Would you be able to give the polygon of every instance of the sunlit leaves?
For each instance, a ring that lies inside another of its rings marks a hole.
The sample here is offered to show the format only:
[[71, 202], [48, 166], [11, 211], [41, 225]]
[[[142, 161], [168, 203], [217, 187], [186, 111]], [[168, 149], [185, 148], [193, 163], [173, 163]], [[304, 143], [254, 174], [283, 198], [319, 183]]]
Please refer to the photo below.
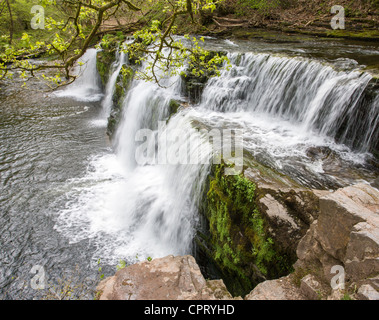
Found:
[[201, 44], [204, 42], [204, 38], [191, 37], [188, 35], [184, 36], [184, 44], [181, 37], [176, 36], [177, 28], [175, 23], [177, 16], [187, 14], [190, 9], [191, 14], [196, 13], [200, 10], [214, 10], [218, 2], [211, 0], [197, 0], [191, 1], [191, 7], [189, 8], [187, 0], [178, 0], [176, 1], [164, 1], [165, 5], [164, 10], [167, 14], [167, 18], [162, 21], [153, 20], [150, 27], [142, 29], [134, 33], [135, 40], [133, 44], [129, 45], [126, 50], [130, 58], [137, 63], [141, 63], [145, 62], [144, 72], [140, 72], [136, 75], [142, 79], [148, 81], [154, 81], [160, 83], [160, 79], [183, 73], [183, 66], [188, 63], [189, 68], [194, 76], [203, 76], [206, 72], [208, 76], [219, 75], [219, 69], [227, 59], [224, 55], [216, 55], [208, 58], [209, 52], [204, 49]]
[[[57, 16], [45, 15], [45, 31], [49, 32], [47, 37], [42, 40], [27, 33], [23, 34], [16, 47], [7, 43], [7, 36], [0, 36], [0, 78], [12, 76], [12, 70], [21, 69], [21, 78], [27, 77], [28, 71], [31, 76], [35, 76], [34, 72], [37, 68], [28, 62], [28, 58], [45, 51], [61, 62], [50, 63], [47, 67], [56, 67], [60, 71], [65, 71], [66, 79], [73, 79], [69, 74], [69, 70], [96, 38], [96, 34], [101, 23], [122, 8], [123, 12], [127, 11], [132, 13], [139, 10], [133, 3], [135, 1], [119, 0], [59, 0], [40, 0], [39, 5], [63, 8], [64, 15]], [[163, 8], [165, 18], [161, 20], [153, 19], [150, 24], [134, 33], [135, 41], [123, 49], [136, 64], [146, 64], [145, 72], [138, 75], [144, 80], [160, 82], [161, 78], [179, 74], [183, 71], [184, 65], [188, 65], [193, 75], [202, 76], [205, 72], [209, 75], [219, 75], [219, 68], [227, 59], [221, 55], [209, 57], [207, 51], [202, 48], [203, 38], [189, 37], [181, 38], [176, 35], [177, 31], [176, 22], [178, 15], [189, 15], [193, 22], [193, 17], [201, 11], [207, 10], [212, 11], [221, 0], [147, 0], [153, 4], [159, 3]], [[111, 45], [106, 35], [96, 47], [106, 49]], [[62, 81], [61, 77], [49, 77], [45, 75], [43, 79], [58, 85]]]

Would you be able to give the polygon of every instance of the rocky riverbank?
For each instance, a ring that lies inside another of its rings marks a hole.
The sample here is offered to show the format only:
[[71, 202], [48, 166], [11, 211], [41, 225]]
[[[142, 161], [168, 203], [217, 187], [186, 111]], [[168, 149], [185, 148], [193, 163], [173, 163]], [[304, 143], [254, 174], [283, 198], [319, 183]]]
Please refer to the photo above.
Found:
[[258, 300], [283, 300], [326, 299], [331, 300], [352, 299], [379, 300], [379, 190], [367, 184], [358, 184], [330, 192], [321, 192], [315, 190], [314, 194], [319, 198], [319, 208], [318, 217], [298, 243], [296, 251], [297, 260], [293, 265], [294, 271], [288, 275], [278, 279], [263, 281], [243, 297], [233, 297], [227, 290], [223, 280], [205, 280], [193, 256], [171, 256], [138, 263], [121, 269], [113, 276], [102, 281], [97, 288], [99, 299], [159, 299], [233, 299]]

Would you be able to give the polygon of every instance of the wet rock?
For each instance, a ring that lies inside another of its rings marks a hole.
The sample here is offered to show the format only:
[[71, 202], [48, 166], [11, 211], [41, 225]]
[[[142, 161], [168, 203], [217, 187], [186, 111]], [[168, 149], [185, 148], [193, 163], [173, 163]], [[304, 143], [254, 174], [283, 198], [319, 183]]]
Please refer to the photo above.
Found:
[[[337, 190], [336, 192], [328, 194], [320, 199], [320, 215], [318, 221], [317, 233], [316, 237], [325, 251], [337, 259], [343, 261], [346, 254], [347, 246], [350, 240], [355, 241], [351, 237], [354, 226], [361, 222], [365, 221], [372, 226], [372, 231], [379, 227], [379, 217], [377, 213], [379, 212], [379, 192], [368, 185], [364, 184], [360, 184]], [[375, 238], [376, 234], [370, 233]]]
[[300, 242], [297, 249], [298, 260], [295, 265], [295, 269], [310, 269], [321, 278], [323, 282], [330, 287], [330, 281], [335, 274], [331, 272], [333, 266], [341, 266], [346, 274], [345, 280], [351, 285], [359, 286], [369, 284], [375, 286], [375, 277], [379, 272], [379, 191], [366, 184], [357, 184], [326, 194], [320, 198], [320, 212], [318, 220], [314, 222]]
[[379, 300], [379, 292], [369, 285], [364, 285], [360, 287], [358, 291], [357, 296], [360, 300]]
[[260, 199], [260, 201], [265, 207], [266, 205], [266, 213], [270, 218], [271, 219], [278, 219], [282, 221], [282, 223], [289, 225], [289, 226], [292, 230], [296, 230], [299, 228], [295, 221], [294, 220], [289, 214], [286, 208], [279, 202], [273, 198], [270, 194], [266, 194], [263, 198]]
[[379, 189], [379, 178], [375, 179], [371, 184], [371, 186], [375, 187], [375, 188]]
[[261, 283], [256, 286], [249, 294], [245, 296], [244, 300], [305, 300], [306, 298], [301, 292], [294, 284], [290, 276], [287, 276], [282, 278], [274, 280], [269, 280]]
[[234, 299], [227, 290], [222, 280], [205, 280], [195, 260], [192, 256], [168, 256], [138, 263], [126, 267], [116, 272], [114, 276], [107, 278], [100, 283], [97, 288], [98, 296], [100, 300], [223, 300]]
[[109, 78], [110, 67], [114, 61], [115, 59], [115, 55], [117, 48], [116, 43], [113, 43], [111, 47], [109, 49], [105, 50], [98, 51], [96, 63], [98, 72], [103, 86], [105, 88]]
[[306, 150], [306, 155], [309, 157], [313, 160], [323, 159], [323, 160], [329, 157], [333, 152], [329, 147], [325, 147], [319, 146], [321, 147], [311, 147]]
[[114, 94], [113, 92], [112, 100], [113, 104], [108, 118], [107, 129], [107, 135], [112, 138], [120, 122], [122, 114], [123, 104], [124, 99], [131, 85], [135, 72], [135, 70], [129, 66], [124, 65], [121, 70], [121, 71], [116, 80]]
[[320, 294], [321, 290], [321, 286], [319, 282], [317, 281], [313, 275], [310, 274], [301, 279], [300, 291], [301, 289], [302, 294], [310, 300], [318, 300], [321, 298]]

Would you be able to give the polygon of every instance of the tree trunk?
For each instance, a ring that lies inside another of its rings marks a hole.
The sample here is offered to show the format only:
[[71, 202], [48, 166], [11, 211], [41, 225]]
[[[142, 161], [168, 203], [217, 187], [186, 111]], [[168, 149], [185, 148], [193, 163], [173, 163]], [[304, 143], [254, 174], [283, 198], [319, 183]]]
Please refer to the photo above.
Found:
[[13, 20], [12, 12], [9, 2], [9, 0], [6, 0], [7, 7], [9, 12], [10, 21], [9, 34], [9, 44], [12, 44], [13, 34], [14, 25]]

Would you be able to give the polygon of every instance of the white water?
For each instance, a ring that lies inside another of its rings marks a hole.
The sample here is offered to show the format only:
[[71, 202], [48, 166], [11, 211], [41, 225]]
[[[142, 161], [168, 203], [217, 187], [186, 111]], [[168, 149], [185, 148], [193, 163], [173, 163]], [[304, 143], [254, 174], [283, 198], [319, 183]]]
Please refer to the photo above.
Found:
[[[343, 166], [339, 159], [329, 165], [334, 174], [327, 174], [325, 165], [307, 155], [307, 149], [315, 147], [327, 147], [334, 152], [340, 160], [355, 166], [365, 163], [369, 147], [377, 142], [377, 133], [379, 113], [378, 107], [379, 95], [372, 103], [367, 105], [368, 113], [362, 115], [360, 111], [363, 92], [371, 79], [371, 75], [356, 70], [346, 71], [338, 71], [331, 66], [315, 60], [260, 54], [247, 53], [242, 55], [235, 53], [228, 55], [233, 67], [229, 70], [224, 70], [220, 77], [210, 79], [205, 89], [198, 107], [214, 113], [203, 118], [210, 122], [212, 127], [228, 126], [244, 128], [244, 148], [263, 164], [289, 175], [299, 182], [316, 188], [335, 183], [349, 183], [348, 165]], [[348, 143], [346, 145], [335, 142], [339, 132], [339, 141]], [[348, 145], [354, 145], [357, 151], [352, 151]]]
[[[139, 258], [191, 253], [193, 239], [198, 221], [197, 210], [205, 180], [209, 171], [209, 165], [178, 164], [174, 165], [143, 163], [143, 159], [136, 157], [136, 150], [140, 144], [135, 138], [139, 129], [149, 129], [153, 132], [155, 148], [163, 144], [168, 144], [169, 156], [174, 157], [183, 140], [169, 140], [179, 128], [184, 134], [184, 141], [188, 141], [190, 155], [203, 149], [201, 163], [206, 163], [211, 156], [207, 151], [208, 144], [194, 127], [198, 125], [210, 128], [236, 128], [244, 130], [244, 148], [262, 163], [284, 173], [289, 174], [300, 183], [317, 187], [343, 181], [343, 174], [328, 175], [322, 160], [309, 158], [306, 151], [311, 147], [328, 147], [346, 162], [364, 163], [366, 154], [352, 151], [347, 147], [334, 141], [335, 124], [339, 122], [346, 112], [347, 104], [354, 109], [358, 102], [360, 95], [370, 79], [368, 74], [357, 72], [340, 72], [316, 61], [272, 56], [265, 54], [246, 54], [239, 59], [237, 55], [231, 55], [233, 69], [223, 72], [220, 78], [211, 79], [206, 87], [199, 105], [181, 110], [170, 119], [163, 131], [159, 131], [158, 122], [168, 119], [170, 98], [180, 99], [180, 78], [168, 79], [176, 84], [165, 89], [151, 83], [135, 80], [123, 102], [123, 117], [115, 137], [115, 153], [109, 152], [91, 159], [86, 175], [69, 181], [67, 185], [67, 206], [58, 216], [56, 228], [75, 243], [87, 239], [96, 247], [94, 261], [100, 258], [107, 263], [116, 264], [120, 258], [132, 262]], [[106, 111], [111, 105], [111, 96], [122, 60], [121, 58], [115, 63], [113, 72], [107, 87], [103, 106]], [[378, 103], [372, 104], [376, 107], [371, 109], [371, 124], [375, 129], [378, 119]], [[369, 128], [362, 138], [368, 146], [375, 136]]]
[[85, 54], [79, 59], [80, 64], [76, 65], [73, 71], [73, 75], [77, 76], [76, 80], [72, 83], [62, 90], [57, 90], [54, 94], [59, 97], [70, 97], [75, 99], [75, 100], [87, 102], [93, 102], [100, 101], [103, 97], [101, 86], [101, 81], [99, 75], [97, 71], [96, 62], [97, 50], [92, 48], [87, 50]]
[[[203, 143], [198, 131], [193, 128], [191, 124], [193, 117], [190, 112], [173, 116], [167, 126], [158, 135], [158, 120], [167, 120], [170, 99], [179, 95], [181, 85], [179, 77], [168, 80], [175, 85], [165, 89], [154, 84], [135, 80], [123, 103], [123, 117], [115, 139], [115, 154], [99, 155], [91, 160], [87, 175], [70, 181], [67, 187], [70, 191], [67, 194], [68, 202], [65, 210], [60, 213], [55, 228], [67, 236], [71, 242], [78, 242], [88, 238], [97, 248], [93, 261], [100, 258], [104, 263], [116, 264], [120, 258], [130, 262], [136, 260], [136, 254], [140, 258], [164, 256], [170, 254], [190, 254], [197, 223], [197, 206], [202, 194], [201, 189], [208, 174], [209, 165], [180, 164], [176, 165], [157, 164], [153, 165], [138, 165], [143, 160], [135, 158], [136, 149], [140, 143], [135, 142], [135, 134], [140, 129], [151, 129], [156, 139], [156, 146], [166, 143], [172, 155], [180, 146], [180, 141], [167, 139], [179, 127], [186, 133], [185, 141], [192, 141], [189, 147], [189, 154], [197, 152]], [[206, 148], [202, 154], [205, 163], [209, 155]]]
[[114, 92], [115, 92], [115, 86], [116, 82], [121, 70], [122, 66], [126, 64], [127, 62], [127, 55], [122, 51], [116, 53], [116, 59], [114, 63], [112, 65], [110, 69], [110, 76], [106, 85], [104, 99], [103, 98], [102, 103], [103, 113], [104, 117], [108, 117], [110, 113], [113, 104], [113, 100], [112, 100]]
[[[208, 108], [219, 111], [246, 111], [263, 113], [272, 116], [280, 116], [293, 122], [300, 123], [305, 131], [316, 127], [318, 123], [322, 123], [319, 132], [327, 134], [336, 120], [351, 104], [354, 109], [358, 97], [354, 96], [357, 92], [362, 92], [372, 77], [367, 73], [353, 71], [349, 73], [336, 71], [330, 66], [324, 65], [319, 62], [298, 58], [291, 58], [261, 54], [231, 54], [230, 59], [233, 66], [230, 71], [225, 70], [220, 77], [211, 79], [203, 95], [202, 104]], [[322, 113], [323, 109], [328, 109], [326, 113]], [[353, 103], [348, 103], [353, 99]]]

